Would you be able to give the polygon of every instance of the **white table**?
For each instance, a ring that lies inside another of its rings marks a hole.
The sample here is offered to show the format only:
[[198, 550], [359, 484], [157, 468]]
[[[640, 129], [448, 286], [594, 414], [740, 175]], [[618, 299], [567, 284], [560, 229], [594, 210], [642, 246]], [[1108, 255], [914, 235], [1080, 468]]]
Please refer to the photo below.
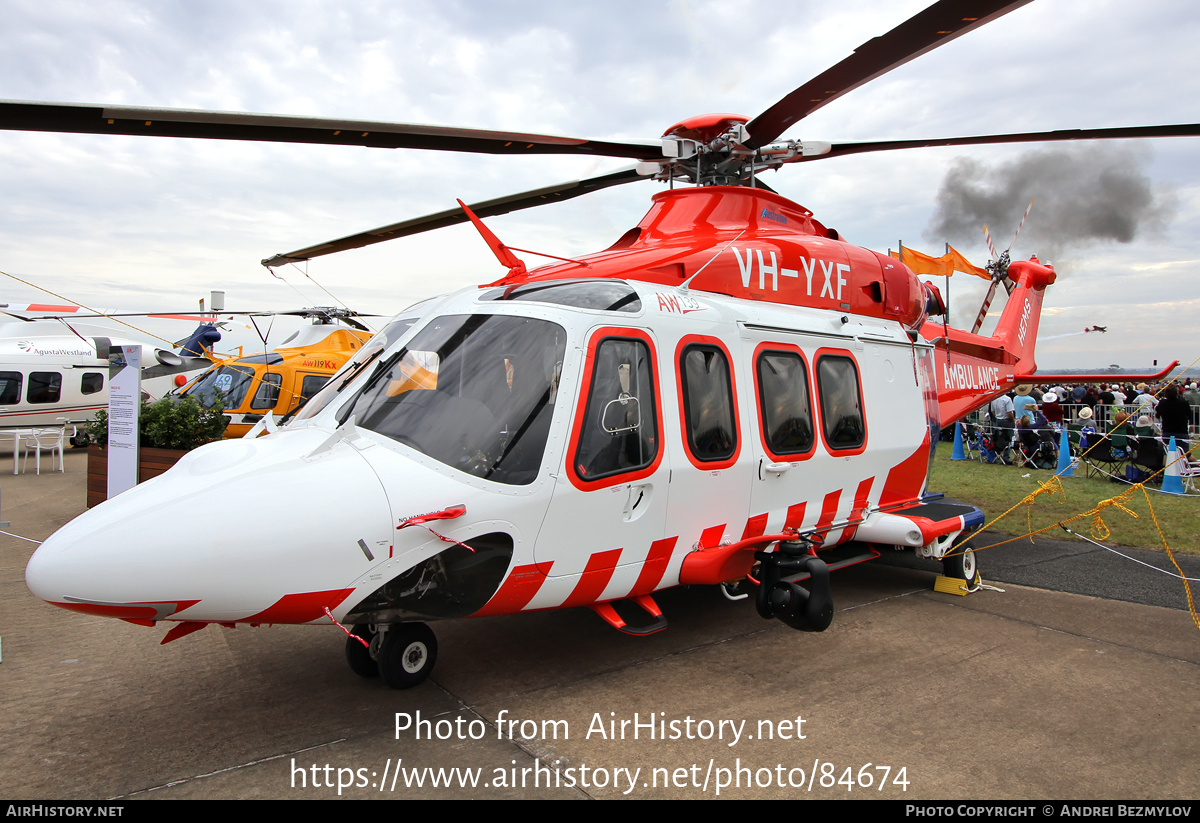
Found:
[[13, 474], [17, 476], [19, 467], [20, 448], [23, 437], [29, 434], [32, 430], [27, 428], [11, 428], [7, 429], [0, 429], [0, 443], [5, 439], [11, 439], [13, 443]]

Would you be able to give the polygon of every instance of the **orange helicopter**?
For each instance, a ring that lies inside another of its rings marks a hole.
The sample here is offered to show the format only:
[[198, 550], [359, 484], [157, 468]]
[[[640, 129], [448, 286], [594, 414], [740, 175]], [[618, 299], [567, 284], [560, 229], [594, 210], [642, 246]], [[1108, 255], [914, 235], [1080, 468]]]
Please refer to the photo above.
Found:
[[225, 433], [226, 438], [242, 437], [267, 414], [287, 416], [312, 396], [369, 340], [374, 333], [358, 319], [356, 313], [334, 306], [273, 313], [311, 318], [312, 323], [302, 327], [274, 348], [253, 354], [221, 358], [205, 348], [203, 353], [214, 361], [214, 365], [189, 381], [180, 381], [179, 395], [195, 397], [203, 406], [222, 405], [229, 420]]

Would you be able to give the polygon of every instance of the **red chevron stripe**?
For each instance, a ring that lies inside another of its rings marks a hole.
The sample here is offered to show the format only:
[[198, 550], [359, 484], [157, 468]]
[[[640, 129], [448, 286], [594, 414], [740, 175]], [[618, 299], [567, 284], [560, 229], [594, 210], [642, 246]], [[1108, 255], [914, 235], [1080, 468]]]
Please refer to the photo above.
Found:
[[613, 574], [622, 551], [622, 548], [592, 554], [573, 591], [561, 606], [567, 608], [589, 604], [597, 601]]
[[473, 617], [492, 616], [513, 613], [524, 609], [540, 589], [546, 579], [553, 562], [522, 565], [513, 568], [504, 582], [484, 607], [474, 614]]

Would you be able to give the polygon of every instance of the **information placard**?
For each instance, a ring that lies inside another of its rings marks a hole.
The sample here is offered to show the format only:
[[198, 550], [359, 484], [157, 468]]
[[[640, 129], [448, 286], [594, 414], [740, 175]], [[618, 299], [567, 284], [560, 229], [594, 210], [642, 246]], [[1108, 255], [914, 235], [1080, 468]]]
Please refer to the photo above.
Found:
[[110, 499], [136, 485], [138, 481], [138, 469], [141, 360], [141, 345], [112, 346], [109, 353], [110, 372], [109, 383], [107, 487]]

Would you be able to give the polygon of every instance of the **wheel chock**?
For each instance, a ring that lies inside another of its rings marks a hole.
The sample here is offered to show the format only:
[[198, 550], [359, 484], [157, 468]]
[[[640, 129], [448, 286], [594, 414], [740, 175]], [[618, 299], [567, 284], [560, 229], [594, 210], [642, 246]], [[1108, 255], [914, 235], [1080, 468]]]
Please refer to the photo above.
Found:
[[934, 586], [934, 590], [943, 593], [965, 596], [979, 589], [969, 589], [967, 585], [967, 581], [961, 578], [947, 577], [943, 575], [938, 575], [935, 580]]

